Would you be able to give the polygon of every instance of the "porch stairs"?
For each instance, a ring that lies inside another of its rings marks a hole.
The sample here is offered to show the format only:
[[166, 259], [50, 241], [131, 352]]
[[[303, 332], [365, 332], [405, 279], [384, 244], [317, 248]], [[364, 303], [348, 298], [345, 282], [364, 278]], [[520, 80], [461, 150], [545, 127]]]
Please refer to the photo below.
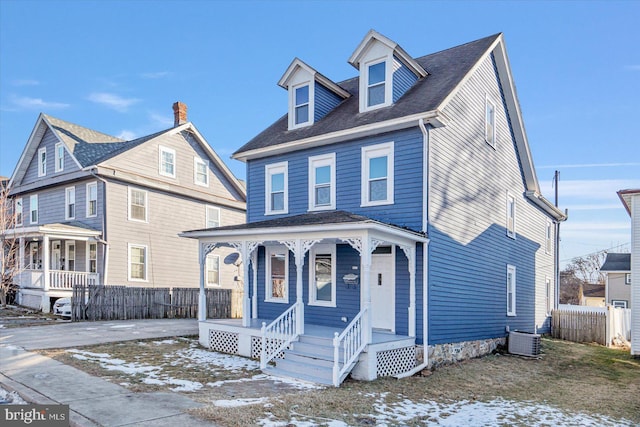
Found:
[[[271, 375], [282, 377], [288, 377], [330, 386], [333, 385], [334, 351], [333, 338], [307, 335], [300, 335], [298, 341], [291, 342], [291, 348], [283, 350], [283, 358], [274, 358], [275, 365], [269, 365], [263, 371]], [[341, 384], [358, 362], [357, 358], [345, 371], [339, 379], [339, 384]], [[344, 365], [344, 360], [342, 360], [338, 363], [341, 370]], [[343, 353], [341, 348], [340, 355], [341, 359], [343, 358]]]

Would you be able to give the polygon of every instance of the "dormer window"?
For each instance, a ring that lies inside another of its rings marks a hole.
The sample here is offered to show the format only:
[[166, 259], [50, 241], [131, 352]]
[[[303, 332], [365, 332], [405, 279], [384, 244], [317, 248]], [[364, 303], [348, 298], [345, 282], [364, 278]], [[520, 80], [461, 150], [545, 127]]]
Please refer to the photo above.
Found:
[[368, 66], [367, 100], [367, 107], [371, 107], [386, 103], [385, 102], [386, 62], [382, 61]]
[[294, 89], [294, 99], [295, 107], [294, 111], [295, 119], [295, 126], [309, 122], [309, 118], [310, 102], [309, 85], [305, 84]]

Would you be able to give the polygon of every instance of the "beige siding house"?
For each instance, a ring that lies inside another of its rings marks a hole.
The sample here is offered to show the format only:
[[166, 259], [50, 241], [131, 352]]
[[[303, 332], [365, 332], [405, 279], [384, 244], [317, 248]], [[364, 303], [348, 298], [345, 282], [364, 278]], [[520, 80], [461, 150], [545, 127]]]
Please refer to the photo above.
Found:
[[630, 266], [631, 270], [630, 281], [631, 294], [630, 298], [631, 310], [631, 354], [635, 356], [640, 356], [640, 189], [619, 190], [618, 194], [631, 218], [631, 259]]
[[[20, 239], [19, 304], [49, 311], [55, 298], [70, 296], [74, 283], [159, 287], [199, 287], [198, 242], [178, 237], [182, 231], [245, 223], [246, 193], [244, 184], [236, 178], [186, 116], [186, 105], [174, 103], [175, 124], [172, 128], [133, 140], [127, 141], [42, 114], [38, 117], [37, 122], [10, 181], [10, 194], [14, 201], [17, 224], [6, 236]], [[208, 257], [206, 261], [206, 286], [230, 288], [242, 287], [232, 248]]]
[[606, 274], [606, 304], [623, 308], [631, 308], [631, 253], [608, 253], [604, 263], [600, 269], [600, 271]]

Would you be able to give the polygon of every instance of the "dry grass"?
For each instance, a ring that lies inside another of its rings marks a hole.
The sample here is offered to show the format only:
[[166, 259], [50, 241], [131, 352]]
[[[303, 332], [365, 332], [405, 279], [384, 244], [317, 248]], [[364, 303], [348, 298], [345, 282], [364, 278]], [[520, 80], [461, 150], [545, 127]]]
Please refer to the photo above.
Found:
[[[499, 398], [514, 401], [527, 401], [553, 406], [566, 411], [598, 414], [640, 422], [640, 360], [632, 358], [628, 352], [543, 338], [543, 354], [538, 360], [497, 354], [441, 368], [426, 376], [417, 376], [399, 380], [387, 378], [371, 382], [346, 381], [340, 388], [301, 390], [262, 380], [211, 387], [188, 393], [191, 397], [208, 405], [191, 412], [222, 426], [243, 426], [254, 425], [267, 418], [280, 421], [311, 419], [320, 423], [326, 420], [340, 420], [349, 425], [376, 425], [376, 420], [370, 416], [373, 406], [382, 402], [390, 405], [405, 399], [417, 402], [426, 400], [447, 403], [453, 401], [489, 401]], [[150, 341], [95, 346], [83, 349], [97, 353], [108, 353], [115, 358], [162, 367], [163, 371], [171, 376], [205, 384], [226, 379], [238, 379], [259, 374], [255, 371], [221, 374], [193, 364], [181, 364], [176, 354], [194, 344], [189, 340], [181, 340], [169, 345], [157, 345]], [[144, 384], [141, 377], [105, 370], [95, 363], [79, 360], [64, 351], [50, 351], [45, 354], [93, 374], [118, 383], [128, 383], [133, 391], [167, 390], [167, 386], [156, 386]], [[228, 399], [252, 398], [269, 396], [267, 407], [264, 402], [238, 407], [215, 407], [212, 402]], [[424, 425], [428, 417], [417, 417], [409, 421], [403, 421], [402, 425]]]

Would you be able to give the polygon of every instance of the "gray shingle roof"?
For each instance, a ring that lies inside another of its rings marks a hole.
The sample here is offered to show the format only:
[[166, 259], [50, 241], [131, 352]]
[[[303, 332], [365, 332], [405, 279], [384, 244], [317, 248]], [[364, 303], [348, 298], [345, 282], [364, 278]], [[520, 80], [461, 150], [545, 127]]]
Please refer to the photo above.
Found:
[[608, 253], [606, 257], [605, 261], [599, 271], [631, 271], [631, 253]]
[[359, 114], [359, 81], [357, 77], [337, 83], [353, 95], [344, 101], [321, 120], [310, 126], [289, 131], [286, 114], [234, 153], [235, 155], [248, 151], [267, 147], [383, 121], [434, 110], [439, 107], [444, 100], [457, 86], [465, 76], [500, 35], [496, 34], [491, 36], [415, 59], [430, 75], [419, 80], [394, 104], [388, 107]]

